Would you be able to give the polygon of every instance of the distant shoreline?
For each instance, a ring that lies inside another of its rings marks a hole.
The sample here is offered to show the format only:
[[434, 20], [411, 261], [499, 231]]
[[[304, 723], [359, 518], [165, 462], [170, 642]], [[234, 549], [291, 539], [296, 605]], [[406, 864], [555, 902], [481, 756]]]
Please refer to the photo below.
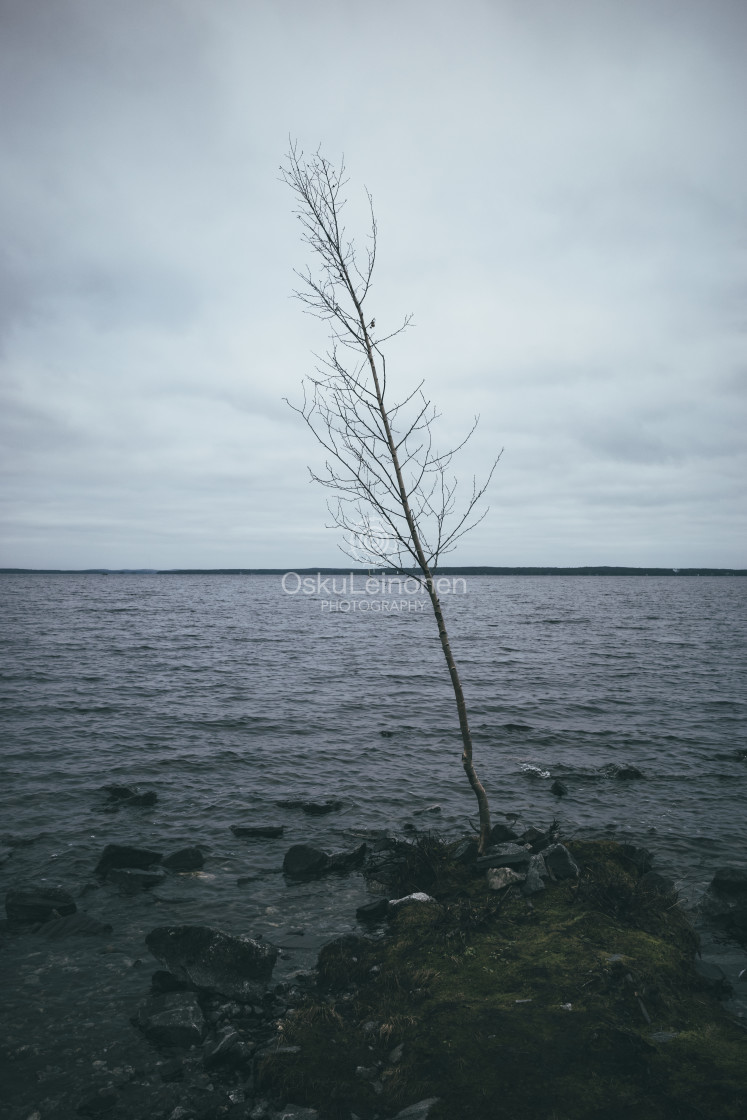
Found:
[[[566, 567], [538, 567], [447, 566], [434, 569], [434, 574], [462, 576], [693, 576], [713, 576], [718, 577], [747, 576], [747, 569], [715, 568], [702, 567], [688, 568], [602, 566]], [[414, 569], [349, 567], [338, 568], [318, 566], [299, 568], [245, 568], [133, 569], [58, 569], [0, 568], [0, 575], [28, 574], [93, 575], [192, 575], [281, 576], [290, 570], [302, 575], [342, 575], [349, 574], [362, 575], [406, 573]]]

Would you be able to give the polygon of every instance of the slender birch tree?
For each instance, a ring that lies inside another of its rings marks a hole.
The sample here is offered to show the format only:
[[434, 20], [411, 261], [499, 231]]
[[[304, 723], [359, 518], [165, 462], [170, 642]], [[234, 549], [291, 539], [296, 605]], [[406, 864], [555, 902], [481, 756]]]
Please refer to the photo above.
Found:
[[308, 158], [292, 143], [280, 175], [293, 193], [304, 242], [311, 248], [314, 265], [296, 273], [302, 285], [294, 293], [308, 311], [330, 326], [329, 349], [319, 358], [315, 374], [304, 379], [302, 402], [291, 407], [299, 413], [327, 453], [323, 473], [310, 472], [312, 478], [336, 494], [328, 505], [334, 524], [346, 533], [346, 554], [367, 564], [384, 565], [419, 579], [430, 599], [454, 694], [462, 740], [462, 764], [479, 806], [480, 853], [488, 847], [491, 825], [487, 795], [474, 767], [472, 741], [464, 695], [433, 576], [441, 557], [487, 514], [477, 509], [501, 455], [493, 463], [482, 485], [474, 480], [461, 506], [456, 501], [457, 479], [451, 475], [452, 459], [476, 429], [477, 416], [464, 439], [453, 449], [440, 453], [433, 444], [433, 426], [439, 415], [420, 384], [398, 399], [391, 397], [384, 345], [410, 325], [410, 314], [389, 333], [378, 330], [369, 306], [377, 246], [377, 227], [371, 195], [367, 192], [369, 223], [365, 246], [361, 251], [347, 235], [342, 221], [347, 183], [344, 160], [335, 166], [318, 151]]

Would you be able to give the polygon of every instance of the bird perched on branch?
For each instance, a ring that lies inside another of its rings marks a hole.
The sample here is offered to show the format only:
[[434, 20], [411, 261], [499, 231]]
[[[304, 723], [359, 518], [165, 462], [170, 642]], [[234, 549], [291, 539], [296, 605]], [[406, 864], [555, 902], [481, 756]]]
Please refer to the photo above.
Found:
[[375, 319], [372, 319], [369, 325], [369, 329], [374, 329], [375, 327]]

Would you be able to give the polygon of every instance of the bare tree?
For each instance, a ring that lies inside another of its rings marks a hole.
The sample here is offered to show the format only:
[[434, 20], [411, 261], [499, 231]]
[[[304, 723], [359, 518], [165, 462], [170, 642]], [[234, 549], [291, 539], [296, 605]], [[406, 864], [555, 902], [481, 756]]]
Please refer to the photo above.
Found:
[[424, 394], [422, 382], [398, 401], [388, 396], [387, 361], [382, 346], [408, 327], [411, 315], [388, 333], [380, 333], [366, 304], [371, 291], [377, 244], [377, 226], [370, 194], [366, 191], [370, 220], [365, 248], [360, 252], [347, 236], [341, 217], [345, 204], [345, 165], [334, 166], [318, 151], [308, 158], [292, 143], [280, 176], [293, 192], [305, 242], [312, 250], [318, 271], [296, 272], [303, 285], [295, 293], [308, 312], [327, 322], [331, 329], [329, 348], [317, 365], [316, 374], [305, 379], [303, 401], [296, 409], [327, 453], [324, 474], [311, 473], [313, 479], [337, 494], [328, 506], [335, 525], [346, 531], [348, 546], [342, 550], [359, 561], [414, 573], [429, 594], [455, 697], [462, 740], [462, 764], [478, 802], [481, 852], [489, 845], [490, 815], [486, 792], [475, 771], [471, 735], [464, 696], [433, 575], [441, 557], [453, 549], [457, 541], [486, 515], [476, 510], [500, 456], [496, 458], [483, 485], [472, 480], [471, 490], [461, 508], [456, 505], [456, 480], [451, 474], [452, 458], [476, 430], [477, 416], [461, 444], [441, 453], [433, 445], [433, 425], [439, 414]]

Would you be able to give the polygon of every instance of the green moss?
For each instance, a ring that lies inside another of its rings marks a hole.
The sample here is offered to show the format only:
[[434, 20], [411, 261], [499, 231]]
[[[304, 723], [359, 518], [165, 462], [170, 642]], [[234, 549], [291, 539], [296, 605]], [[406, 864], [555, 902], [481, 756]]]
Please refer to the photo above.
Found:
[[[438, 867], [438, 903], [404, 908], [392, 919], [386, 939], [345, 938], [322, 951], [319, 964], [320, 990], [283, 1023], [282, 1041], [301, 1050], [267, 1057], [260, 1068], [261, 1084], [288, 1099], [316, 1106], [324, 1120], [391, 1114], [423, 1097], [440, 1097], [435, 1116], [445, 1120], [617, 1120], [680, 1120], [691, 1117], [728, 1120], [746, 1116], [747, 1101], [745, 1036], [701, 985], [693, 968], [696, 941], [675, 899], [646, 891], [620, 846], [608, 842], [569, 845], [583, 869], [579, 882], [554, 884], [528, 901], [512, 888], [498, 896], [466, 868], [448, 863], [448, 845], [428, 856]], [[656, 1042], [655, 1032], [678, 1032], [670, 1042]], [[402, 1042], [402, 1057], [393, 1065], [389, 1055]]]

